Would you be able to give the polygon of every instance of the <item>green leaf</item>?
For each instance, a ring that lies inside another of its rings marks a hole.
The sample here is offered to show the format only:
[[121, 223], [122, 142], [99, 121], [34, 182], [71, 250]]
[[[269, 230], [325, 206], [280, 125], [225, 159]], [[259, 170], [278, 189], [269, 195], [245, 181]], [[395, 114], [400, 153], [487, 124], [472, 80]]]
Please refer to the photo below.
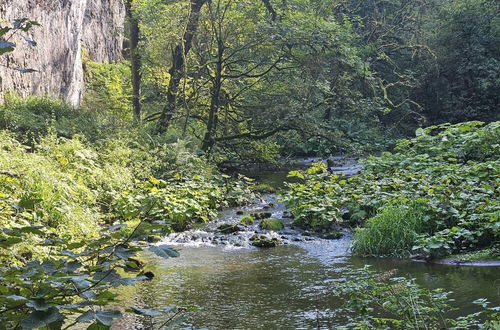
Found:
[[290, 171], [288, 175], [289, 178], [294, 178], [294, 177], [302, 179], [306, 178], [305, 177], [303, 173], [299, 171]]
[[422, 128], [418, 128], [415, 133], [415, 134], [417, 137], [426, 135], [425, 130]]
[[28, 226], [26, 227], [18, 228], [19, 232], [24, 233], [30, 233], [34, 234], [43, 235], [44, 234], [42, 230], [40, 230], [44, 228], [43, 226]]
[[148, 316], [152, 316], [150, 317], [161, 315], [162, 313], [158, 311], [153, 310], [145, 309], [134, 307], [132, 307], [132, 308], [127, 311], [140, 315]]
[[116, 256], [124, 260], [128, 260], [130, 257], [134, 256], [134, 253], [130, 251], [130, 249], [124, 247], [118, 246], [117, 248], [116, 246], [115, 252], [114, 250]]
[[121, 318], [122, 316], [121, 312], [116, 310], [110, 310], [94, 311], [90, 310], [88, 311], [77, 318], [77, 322], [84, 323], [96, 320], [106, 326], [111, 326], [113, 319], [117, 318]]
[[0, 37], [2, 37], [8, 32], [12, 29], [8, 27], [0, 27]]
[[29, 68], [15, 67], [14, 66], [14, 70], [16, 70], [22, 73], [29, 73], [38, 72], [37, 70]]
[[8, 300], [20, 302], [21, 301], [25, 301], [28, 299], [26, 298], [21, 296], [15, 295], [11, 295], [3, 297]]
[[46, 311], [51, 307], [50, 305], [46, 303], [44, 299], [33, 299], [35, 300], [30, 300], [30, 301], [26, 303], [26, 306], [34, 309], [38, 311]]
[[19, 243], [23, 241], [23, 239], [19, 237], [9, 237], [7, 238], [0, 238], [0, 247], [5, 248], [7, 248]]
[[37, 45], [37, 42], [36, 42], [29, 38], [25, 36], [23, 36], [23, 39], [30, 45], [34, 47]]
[[27, 318], [26, 318], [21, 321], [21, 327], [29, 329], [34, 329], [44, 327], [63, 319], [63, 316], [56, 307], [52, 307], [44, 311], [35, 311], [29, 314]]
[[163, 258], [167, 259], [173, 257], [178, 257], [180, 256], [179, 252], [175, 250], [171, 247], [167, 245], [160, 245], [156, 246], [152, 246], [148, 249], [153, 252], [157, 255]]
[[15, 44], [11, 42], [5, 41], [0, 41], [0, 55], [5, 54], [3, 53], [11, 52], [14, 50], [15, 46]]
[[61, 270], [67, 273], [71, 273], [75, 271], [83, 265], [80, 262], [76, 261], [69, 261], [71, 262], [67, 262]]
[[103, 325], [103, 324], [99, 322], [96, 322], [87, 327], [87, 330], [106, 330], [110, 328], [110, 326]]

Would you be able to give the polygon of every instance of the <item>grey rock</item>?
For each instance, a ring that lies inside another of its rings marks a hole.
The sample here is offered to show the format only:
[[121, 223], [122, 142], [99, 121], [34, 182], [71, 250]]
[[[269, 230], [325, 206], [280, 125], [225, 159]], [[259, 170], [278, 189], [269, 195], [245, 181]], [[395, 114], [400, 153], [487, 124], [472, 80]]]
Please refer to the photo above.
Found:
[[[94, 62], [114, 62], [120, 59], [123, 39], [122, 33], [125, 14], [125, 8], [122, 0], [45, 0], [41, 1], [27, 0], [1, 0], [0, 5], [0, 22], [9, 21], [20, 18], [27, 18], [38, 22], [42, 26], [36, 26], [24, 35], [37, 42], [36, 48], [22, 41], [22, 36], [17, 36], [15, 42], [17, 46], [14, 52], [0, 57], [0, 103], [6, 91], [12, 90], [22, 96], [35, 95], [44, 95], [62, 98], [75, 107], [81, 103], [85, 89], [84, 82], [84, 66], [83, 55], [84, 51]], [[11, 69], [15, 67], [30, 68], [38, 71], [26, 74]]]

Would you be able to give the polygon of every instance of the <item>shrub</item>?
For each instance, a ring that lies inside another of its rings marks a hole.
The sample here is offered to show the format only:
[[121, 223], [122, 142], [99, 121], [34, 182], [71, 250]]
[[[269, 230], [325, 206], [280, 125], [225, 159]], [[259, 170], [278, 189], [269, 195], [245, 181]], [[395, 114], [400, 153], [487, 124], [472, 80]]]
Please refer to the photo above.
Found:
[[37, 143], [37, 139], [46, 135], [51, 131], [62, 137], [70, 138], [76, 135], [82, 135], [89, 141], [93, 142], [104, 139], [110, 139], [119, 132], [130, 130], [131, 125], [118, 116], [107, 113], [101, 113], [87, 109], [81, 108], [74, 108], [70, 106], [62, 101], [50, 98], [38, 97], [33, 97], [21, 98], [12, 94], [6, 96], [4, 104], [0, 106], [0, 129], [7, 129], [15, 133], [18, 140], [25, 144], [32, 146]]
[[306, 228], [311, 228], [317, 230], [330, 227], [341, 221], [341, 214], [342, 200], [337, 197], [346, 181], [338, 176], [333, 176], [329, 175], [326, 165], [318, 162], [304, 172], [300, 171], [294, 171], [290, 172], [289, 177], [294, 177], [299, 179], [303, 182], [298, 183], [288, 184], [289, 190], [283, 194], [282, 200], [284, 201], [294, 216], [294, 224]]
[[[64, 167], [69, 166], [69, 161], [61, 154], [48, 155], [41, 153], [29, 153], [26, 148], [13, 139], [12, 135], [0, 130], [0, 167], [4, 171], [0, 176], [0, 193], [7, 199], [12, 201], [18, 210], [13, 216], [5, 217], [2, 225], [9, 227], [19, 221], [26, 221], [31, 225], [45, 225], [57, 229], [58, 234], [62, 236], [66, 235], [83, 237], [94, 234], [101, 215], [96, 207], [97, 195], [93, 189], [87, 185], [83, 177], [75, 176], [75, 172]], [[4, 222], [10, 222], [9, 226]]]
[[86, 107], [90, 109], [105, 109], [106, 113], [114, 115], [124, 119], [132, 120], [132, 110], [131, 103], [132, 87], [130, 79], [130, 66], [126, 63], [100, 63], [92, 61], [86, 55], [85, 64], [87, 85], [84, 102]]
[[236, 182], [227, 176], [221, 175], [215, 175], [211, 177], [202, 177], [196, 176], [189, 178], [185, 178], [181, 175], [177, 175], [172, 178], [163, 180], [151, 178], [145, 182], [139, 183], [129, 190], [125, 190], [118, 196], [113, 205], [113, 212], [121, 219], [134, 219], [144, 206], [149, 205], [151, 209], [148, 215], [148, 220], [163, 220], [175, 230], [180, 231], [188, 229], [196, 222], [206, 222], [217, 215], [217, 210], [223, 207], [240, 204], [253, 197], [252, 193], [248, 190], [244, 184]]
[[[96, 116], [84, 110], [73, 109], [58, 101], [32, 98], [25, 100], [11, 98], [0, 111], [0, 177], [0, 290], [0, 323], [8, 328], [60, 328], [69, 318], [74, 324], [92, 322], [91, 328], [108, 328], [113, 318], [121, 317], [121, 312], [102, 308], [116, 301], [112, 288], [152, 278], [147, 272], [140, 276], [122, 277], [123, 271], [140, 270], [140, 264], [133, 256], [142, 249], [139, 240], [157, 241], [172, 227], [179, 230], [187, 228], [195, 221], [207, 221], [216, 214], [216, 210], [224, 206], [240, 204], [253, 196], [242, 179], [235, 180], [216, 171], [215, 167], [199, 156], [183, 141], [174, 142], [168, 138], [149, 138], [146, 131], [122, 125], [109, 125], [114, 119]], [[178, 257], [177, 251], [161, 245], [151, 247], [151, 251], [162, 257]], [[162, 313], [133, 308], [126, 311], [142, 315]], [[179, 313], [174, 311], [173, 320]]]
[[352, 248], [354, 253], [360, 255], [380, 255], [404, 257], [410, 255], [412, 247], [416, 242], [420, 233], [424, 231], [427, 219], [425, 215], [422, 211], [422, 206], [417, 204], [403, 205], [396, 205], [384, 206], [376, 216], [366, 221], [366, 228], [359, 229], [355, 232], [353, 244]]

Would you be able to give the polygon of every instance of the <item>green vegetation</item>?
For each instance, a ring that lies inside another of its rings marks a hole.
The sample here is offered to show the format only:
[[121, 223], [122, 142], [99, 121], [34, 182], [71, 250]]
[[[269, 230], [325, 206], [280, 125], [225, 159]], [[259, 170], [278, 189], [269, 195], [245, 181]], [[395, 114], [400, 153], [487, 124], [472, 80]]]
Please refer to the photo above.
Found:
[[498, 251], [498, 247], [494, 248], [490, 248], [477, 251], [463, 254], [453, 255], [450, 256], [450, 259], [455, 260], [467, 262], [482, 261], [496, 261], [500, 260], [500, 252]]
[[[130, 124], [117, 125], [120, 121], [109, 122], [113, 117], [90, 116], [86, 110], [73, 109], [58, 101], [30, 98], [26, 100], [11, 98], [1, 107], [0, 156], [0, 268], [1, 284], [0, 323], [8, 328], [37, 328], [47, 326], [58, 329], [77, 315], [76, 323], [91, 323], [95, 326], [108, 327], [114, 318], [121, 317], [120, 311], [94, 308], [114, 303], [116, 295], [109, 290], [115, 287], [149, 279], [153, 275], [142, 272], [142, 264], [137, 263], [133, 256], [144, 248], [142, 241], [157, 241], [160, 236], [173, 230], [183, 230], [198, 222], [210, 221], [218, 208], [243, 203], [253, 196], [245, 183], [221, 174], [205, 160], [198, 156], [183, 142], [170, 143], [159, 140], [144, 139], [140, 129]], [[164, 257], [175, 257], [179, 253], [167, 247], [152, 247], [154, 253]], [[124, 276], [120, 270], [135, 271], [135, 276]]]
[[251, 244], [256, 247], [263, 248], [271, 248], [280, 245], [280, 241], [276, 238], [270, 238], [264, 235], [260, 235], [260, 236], [256, 234], [250, 238]]
[[255, 218], [253, 216], [249, 215], [246, 215], [240, 218], [240, 223], [247, 226], [253, 225], [254, 221], [255, 223]]
[[418, 239], [420, 233], [424, 232], [426, 225], [426, 215], [420, 210], [424, 206], [412, 205], [393, 205], [391, 204], [380, 209], [376, 216], [367, 220], [365, 224], [366, 228], [357, 230], [354, 237], [353, 252], [359, 255], [379, 255], [408, 256], [409, 252]]
[[[332, 174], [322, 162], [306, 170], [289, 173], [297, 179], [282, 196], [293, 216], [294, 225], [315, 231], [324, 238], [341, 238], [341, 226], [355, 227], [353, 251], [360, 255], [408, 256], [416, 253], [428, 259], [462, 254], [462, 260], [498, 257], [500, 237], [500, 93], [500, 3], [495, 0], [259, 0], [199, 0], [183, 1], [127, 0], [125, 26], [124, 59], [114, 63], [95, 63], [83, 52], [86, 89], [82, 104], [75, 108], [53, 98], [6, 95], [0, 110], [0, 326], [13, 329], [46, 327], [54, 330], [90, 322], [89, 329], [107, 329], [122, 312], [106, 308], [117, 301], [111, 288], [149, 279], [155, 274], [144, 272], [136, 254], [171, 231], [184, 231], [213, 219], [220, 208], [244, 204], [259, 193], [274, 193], [274, 187], [255, 183], [236, 173], [256, 165], [274, 166], [295, 156], [330, 156], [339, 153], [366, 157], [361, 175], [350, 178]], [[350, 307], [359, 312], [353, 320], [360, 327], [476, 326], [474, 316], [451, 321], [440, 316], [440, 310], [448, 308], [445, 293], [422, 291], [412, 282], [394, 280], [375, 282], [368, 271], [368, 281], [344, 292], [355, 297]], [[23, 73], [37, 72], [17, 65], [17, 41], [36, 46], [29, 33], [40, 25], [26, 18], [10, 18], [0, 21], [0, 66]], [[259, 219], [261, 229], [280, 231], [285, 225], [268, 212], [257, 212], [242, 217], [239, 223], [249, 226]], [[151, 245], [149, 250], [161, 257], [177, 257], [178, 251], [164, 245]], [[279, 240], [257, 235], [251, 238], [255, 247], [279, 246]], [[375, 316], [374, 304], [397, 316], [388, 319]], [[129, 312], [145, 316], [161, 313], [133, 307]], [[237, 232], [238, 224], [218, 227], [221, 233]], [[399, 295], [411, 298], [417, 304], [398, 303]], [[175, 318], [179, 311], [167, 309]], [[69, 89], [66, 80], [60, 90]]]
[[[454, 309], [452, 305], [454, 301], [450, 296], [451, 293], [438, 289], [430, 291], [419, 286], [414, 279], [407, 279], [403, 277], [395, 277], [397, 271], [393, 270], [383, 274], [377, 273], [367, 267], [360, 269], [347, 269], [346, 274], [347, 279], [339, 284], [337, 288], [345, 302], [343, 313], [346, 317], [347, 328], [366, 329], [482, 329], [493, 329], [499, 325], [498, 309], [484, 299], [479, 299], [473, 302], [478, 308], [479, 312], [453, 318], [449, 318]], [[486, 323], [480, 319], [487, 319]]]
[[278, 190], [276, 188], [271, 186], [271, 185], [264, 183], [259, 183], [254, 185], [253, 185], [249, 188], [253, 191], [260, 193], [274, 193]]
[[279, 231], [284, 229], [284, 225], [282, 221], [278, 219], [272, 218], [267, 218], [269, 219], [264, 219], [259, 223], [260, 228], [267, 230], [275, 231]]
[[[478, 122], [470, 122], [454, 125], [446, 124], [417, 130], [415, 139], [399, 141], [394, 154], [385, 153], [378, 157], [369, 157], [364, 163], [364, 169], [361, 175], [349, 178], [330, 175], [323, 164], [317, 164], [305, 172], [292, 172], [291, 175], [303, 179], [304, 183], [293, 183], [283, 198], [293, 213], [296, 223], [302, 226], [317, 229], [341, 223], [360, 224], [367, 219], [367, 229], [360, 230], [355, 237], [354, 250], [361, 254], [380, 254], [407, 255], [411, 253], [420, 253], [433, 257], [438, 257], [490, 247], [495, 247], [499, 240], [500, 230], [500, 206], [498, 181], [500, 177], [500, 144], [500, 121], [488, 125]], [[381, 240], [382, 236], [395, 238], [387, 241]]]

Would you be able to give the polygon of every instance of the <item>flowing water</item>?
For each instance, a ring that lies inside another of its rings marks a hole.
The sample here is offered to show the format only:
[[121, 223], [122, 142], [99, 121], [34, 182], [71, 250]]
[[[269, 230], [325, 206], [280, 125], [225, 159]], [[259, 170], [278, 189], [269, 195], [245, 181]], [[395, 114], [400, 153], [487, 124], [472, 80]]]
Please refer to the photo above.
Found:
[[[350, 235], [346, 231], [341, 239], [329, 240], [316, 237], [291, 227], [285, 206], [277, 201], [275, 195], [266, 195], [243, 208], [236, 208], [223, 211], [217, 221], [203, 228], [165, 237], [163, 244], [176, 245], [182, 255], [178, 258], [165, 260], [146, 252], [143, 257], [149, 261], [149, 268], [156, 276], [152, 281], [139, 283], [135, 286], [122, 289], [120, 293], [125, 304], [154, 309], [161, 309], [173, 304], [190, 307], [180, 328], [233, 329], [334, 329], [344, 317], [338, 311], [341, 301], [336, 292], [336, 283], [343, 278], [347, 267], [361, 267], [368, 265], [381, 272], [397, 269], [398, 275], [417, 279], [418, 283], [428, 288], [443, 288], [450, 291], [460, 314], [478, 310], [471, 302], [479, 298], [486, 298], [495, 305], [500, 305], [500, 273], [498, 267], [475, 267], [440, 265], [390, 259], [358, 258], [350, 256]], [[260, 230], [257, 226], [242, 227], [240, 231], [232, 234], [221, 234], [216, 228], [222, 223], [239, 223], [239, 210], [246, 214], [257, 211], [268, 212], [274, 217], [283, 219], [287, 226], [283, 232], [271, 234]], [[274, 248], [262, 249], [252, 247], [249, 239], [256, 233], [281, 240], [282, 244]], [[114, 325], [115, 329], [144, 329], [148, 321], [139, 317], [128, 317]], [[260, 173], [259, 180], [279, 184], [283, 183], [285, 171]], [[353, 164], [336, 169], [353, 175], [360, 168]]]

